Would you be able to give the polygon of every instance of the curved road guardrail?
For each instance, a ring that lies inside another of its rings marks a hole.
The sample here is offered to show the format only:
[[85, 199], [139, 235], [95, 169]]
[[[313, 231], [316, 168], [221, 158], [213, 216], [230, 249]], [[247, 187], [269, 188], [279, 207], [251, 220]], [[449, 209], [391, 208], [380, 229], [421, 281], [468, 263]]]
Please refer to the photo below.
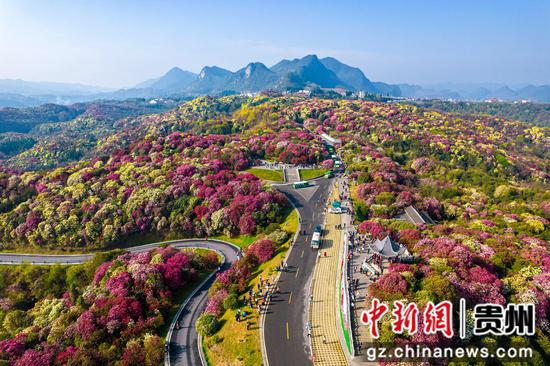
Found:
[[[171, 366], [171, 360], [170, 347], [171, 341], [176, 325], [180, 318], [182, 313], [189, 303], [201, 288], [203, 288], [219, 271], [214, 271], [207, 276], [200, 284], [195, 287], [193, 291], [189, 294], [180, 307], [173, 318], [166, 337], [166, 344], [169, 352], [165, 352], [165, 366]], [[204, 366], [206, 366], [206, 364], [201, 346], [201, 337], [197, 335], [198, 342], [197, 347], [201, 364]], [[226, 258], [224, 254], [219, 250], [215, 250], [221, 258], [220, 265], [220, 269], [226, 262]]]

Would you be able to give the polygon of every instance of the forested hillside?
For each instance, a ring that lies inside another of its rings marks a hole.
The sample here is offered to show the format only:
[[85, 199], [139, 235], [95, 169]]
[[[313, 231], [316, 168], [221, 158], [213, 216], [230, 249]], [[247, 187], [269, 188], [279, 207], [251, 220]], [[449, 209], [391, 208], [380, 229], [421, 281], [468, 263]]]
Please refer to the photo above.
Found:
[[450, 112], [460, 114], [471, 114], [486, 115], [521, 121], [543, 127], [550, 127], [550, 104], [518, 102], [476, 102], [454, 101], [444, 101], [443, 100], [432, 100], [411, 101], [411, 104], [430, 109], [435, 109], [444, 112]]
[[202, 275], [215, 269], [220, 261], [216, 253], [208, 251], [183, 252], [170, 248], [159, 248], [149, 252], [134, 254], [117, 254], [98, 255], [89, 263], [67, 267], [55, 266], [46, 267], [26, 266], [0, 268], [2, 279], [0, 286], [1, 303], [0, 308], [0, 363], [19, 366], [30, 365], [43, 366], [52, 365], [98, 365], [113, 364], [158, 366], [164, 358], [163, 340], [160, 335], [170, 322], [177, 299], [177, 293], [185, 289], [186, 285], [192, 285]]
[[[534, 346], [538, 361], [550, 355], [548, 312], [550, 292], [550, 129], [498, 117], [450, 114], [403, 104], [390, 104], [360, 101], [257, 96], [253, 97], [198, 98], [166, 113], [119, 120], [115, 133], [99, 135], [93, 122], [88, 132], [95, 140], [84, 159], [66, 166], [47, 170], [23, 172], [4, 167], [0, 176], [0, 240], [3, 248], [74, 249], [108, 248], [115, 243], [128, 241], [137, 235], [174, 236], [252, 235], [271, 232], [274, 224], [280, 223], [289, 204], [283, 195], [245, 170], [263, 160], [300, 164], [322, 163], [328, 156], [319, 135], [326, 133], [342, 140], [341, 153], [353, 182], [352, 192], [360, 231], [379, 237], [389, 235], [405, 245], [415, 258], [414, 263], [394, 265], [370, 287], [370, 294], [384, 300], [408, 299], [422, 305], [429, 301], [467, 299], [469, 309], [478, 303], [528, 302], [536, 304], [538, 333], [530, 339], [505, 339], [501, 342], [520, 342]], [[395, 219], [403, 208], [410, 204], [425, 212], [437, 223], [416, 225]], [[390, 332], [384, 319], [383, 340], [389, 342], [444, 342], [436, 336], [421, 340], [415, 336], [397, 336]], [[493, 341], [493, 336], [470, 338], [475, 345]], [[24, 152], [8, 162], [30, 162]], [[46, 147], [34, 153], [38, 159], [52, 152]], [[69, 123], [86, 130], [81, 118]], [[61, 151], [73, 148], [66, 144], [55, 147]]]

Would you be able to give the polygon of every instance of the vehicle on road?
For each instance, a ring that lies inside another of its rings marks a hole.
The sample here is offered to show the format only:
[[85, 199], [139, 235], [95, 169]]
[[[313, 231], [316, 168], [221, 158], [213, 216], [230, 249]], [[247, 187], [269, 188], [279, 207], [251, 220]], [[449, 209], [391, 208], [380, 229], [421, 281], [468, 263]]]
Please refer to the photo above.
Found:
[[325, 172], [324, 177], [328, 179], [334, 177], [334, 175], [332, 171], [330, 171], [326, 173]]
[[319, 232], [314, 232], [312, 237], [311, 244], [311, 248], [316, 249], [318, 249], [320, 245], [321, 239], [321, 233]]
[[307, 181], [301, 181], [293, 183], [293, 188], [297, 189], [302, 188], [309, 187], [310, 185], [311, 184]]
[[341, 207], [330, 207], [328, 211], [330, 213], [337, 214], [341, 214], [343, 211]]
[[323, 230], [322, 225], [318, 224], [319, 225], [316, 225], [314, 232], [318, 232], [322, 237], [322, 234]]

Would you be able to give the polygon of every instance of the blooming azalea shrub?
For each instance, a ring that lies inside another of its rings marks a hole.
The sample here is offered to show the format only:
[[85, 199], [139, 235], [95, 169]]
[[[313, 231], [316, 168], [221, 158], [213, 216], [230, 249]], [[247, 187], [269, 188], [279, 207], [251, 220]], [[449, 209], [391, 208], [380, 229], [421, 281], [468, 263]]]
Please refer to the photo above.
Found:
[[205, 313], [211, 314], [217, 316], [215, 317], [220, 317], [223, 313], [225, 309], [223, 305], [224, 301], [228, 296], [229, 294], [226, 288], [220, 288], [215, 291], [210, 291], [209, 296], [205, 310]]
[[259, 239], [248, 247], [246, 250], [246, 254], [255, 258], [259, 263], [263, 263], [272, 258], [274, 253], [274, 244], [271, 240], [267, 239]]
[[[170, 155], [164, 158], [151, 159], [149, 154], [139, 161], [131, 154], [114, 154], [108, 161], [99, 160], [43, 175], [24, 173], [21, 179], [27, 180], [27, 185], [21, 198], [30, 197], [27, 203], [16, 206], [14, 201], [6, 202], [4, 212], [0, 211], [0, 238], [11, 238], [3, 241], [43, 247], [66, 246], [83, 247], [96, 247], [105, 246], [139, 232], [177, 233], [188, 236], [255, 234], [257, 229], [282, 219], [282, 212], [288, 204], [284, 195], [271, 188], [263, 187], [259, 179], [248, 173], [239, 174], [227, 168], [222, 160], [209, 156], [201, 166], [180, 162], [181, 155]], [[190, 137], [180, 137], [191, 145], [201, 143]], [[214, 148], [210, 147], [208, 154], [213, 154]], [[37, 185], [43, 188], [38, 192]]]
[[397, 237], [399, 242], [408, 246], [408, 247], [413, 245], [421, 239], [421, 235], [419, 231], [415, 229], [402, 229], [404, 230], [400, 230], [397, 234]]
[[196, 324], [196, 328], [199, 334], [206, 336], [211, 336], [217, 331], [219, 327], [219, 323], [215, 315], [207, 312], [201, 315], [197, 320]]
[[389, 301], [393, 300], [397, 300], [405, 298], [408, 293], [408, 288], [409, 284], [399, 271], [392, 271], [388, 272], [382, 276], [373, 284], [369, 288], [369, 294], [373, 297]]
[[245, 255], [225, 271], [218, 274], [214, 283], [209, 290], [205, 313], [211, 314], [217, 317], [221, 317], [225, 311], [224, 302], [231, 294], [239, 294], [244, 292], [248, 284], [248, 280], [253, 268], [257, 262], [257, 258]]
[[334, 160], [332, 159], [326, 159], [321, 162], [321, 166], [326, 169], [332, 169], [334, 166]]
[[[164, 354], [163, 340], [158, 335], [162, 326], [169, 322], [169, 312], [173, 304], [173, 294], [197, 278], [198, 271], [211, 270], [218, 264], [202, 257], [207, 253], [183, 252], [169, 247], [136, 254], [123, 254], [97, 267], [95, 273], [90, 276], [90, 282], [83, 292], [57, 298], [49, 297], [37, 302], [27, 311], [8, 310], [4, 316], [15, 313], [19, 318], [13, 318], [13, 323], [23, 325], [19, 327], [8, 327], [5, 320], [2, 329], [4, 340], [0, 341], [0, 359], [14, 365], [31, 365], [84, 364], [92, 362], [103, 364], [117, 363], [123, 365], [158, 365]], [[83, 265], [71, 267], [76, 274]], [[211, 267], [204, 267], [205, 262]], [[18, 306], [12, 303], [10, 307]]]
[[266, 238], [271, 241], [277, 245], [278, 245], [282, 244], [288, 240], [289, 236], [289, 234], [285, 231], [280, 229], [276, 229], [267, 235]]
[[388, 235], [389, 231], [385, 229], [382, 225], [376, 222], [372, 221], [363, 221], [363, 222], [359, 224], [358, 229], [359, 232], [363, 234], [370, 234], [373, 239], [381, 239]]

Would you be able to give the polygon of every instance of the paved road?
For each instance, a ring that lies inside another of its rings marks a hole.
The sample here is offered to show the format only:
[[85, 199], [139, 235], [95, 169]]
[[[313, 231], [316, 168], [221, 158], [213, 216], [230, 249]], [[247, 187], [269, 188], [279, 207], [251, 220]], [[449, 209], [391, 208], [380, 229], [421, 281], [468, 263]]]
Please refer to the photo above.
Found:
[[282, 293], [274, 295], [265, 318], [264, 333], [267, 357], [270, 366], [291, 366], [311, 365], [309, 350], [309, 344], [305, 327], [307, 320], [306, 306], [308, 305], [307, 297], [309, 290], [309, 286], [318, 252], [310, 248], [310, 242], [315, 225], [323, 223], [326, 204], [334, 179], [326, 179], [322, 178], [313, 181], [317, 188], [312, 192], [302, 193], [302, 189], [293, 190], [290, 185], [278, 185], [277, 189], [285, 193], [298, 209], [302, 222], [302, 230], [306, 231], [305, 235], [299, 234], [287, 260], [288, 271], [281, 274], [278, 284]]
[[[169, 339], [170, 349], [170, 355], [169, 364], [181, 366], [202, 365], [198, 349], [195, 322], [202, 312], [206, 304], [207, 296], [207, 290], [213, 282], [215, 278], [211, 278], [192, 297], [178, 317], [181, 327], [179, 330], [173, 329]], [[6, 253], [0, 253], [0, 264], [19, 264], [25, 262], [33, 264], [78, 264], [90, 259], [93, 255], [89, 254], [75, 255], [50, 255]], [[193, 239], [189, 240], [183, 240], [173, 241], [168, 244], [177, 248], [201, 248], [214, 250], [222, 254], [225, 258], [225, 262], [222, 266], [222, 270], [229, 268], [233, 262], [237, 260], [238, 248], [228, 243], [215, 240], [208, 240]], [[128, 248], [126, 250], [133, 253], [137, 253], [147, 251], [159, 246], [162, 243], [154, 243]]]
[[[207, 293], [215, 278], [213, 277], [197, 291], [186, 305], [178, 320], [181, 326], [180, 330], [174, 330], [169, 340], [170, 344], [170, 365], [176, 365], [180, 366], [189, 365], [202, 365], [198, 350], [198, 344], [197, 333], [195, 327], [195, 322], [205, 308], [207, 299]], [[215, 250], [221, 252], [225, 258], [225, 262], [222, 266], [222, 271], [228, 268], [237, 260], [238, 248], [227, 243], [210, 240], [208, 241], [196, 241], [202, 248]], [[180, 247], [178, 244], [174, 246]]]
[[31, 264], [79, 264], [83, 262], [92, 258], [93, 254], [65, 255], [50, 255], [30, 254], [8, 253], [0, 253], [0, 264], [21, 264], [27, 262]]
[[284, 171], [286, 179], [286, 183], [292, 183], [300, 181], [300, 177], [299, 170], [300, 169], [292, 167], [290, 168], [285, 168]]

